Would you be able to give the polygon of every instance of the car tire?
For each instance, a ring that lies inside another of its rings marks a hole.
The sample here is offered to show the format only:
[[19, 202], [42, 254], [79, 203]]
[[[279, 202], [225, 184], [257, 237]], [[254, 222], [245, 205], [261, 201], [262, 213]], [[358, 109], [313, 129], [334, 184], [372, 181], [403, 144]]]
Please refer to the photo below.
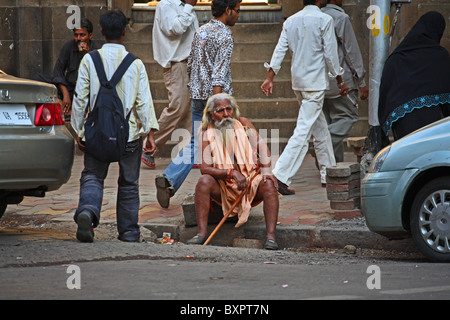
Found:
[[419, 249], [428, 259], [438, 262], [450, 262], [450, 175], [432, 180], [423, 186], [418, 193], [413, 202], [412, 209], [410, 216], [410, 223], [412, 238]]
[[1, 219], [6, 210], [7, 206], [7, 203], [2, 201], [1, 203], [0, 201], [0, 219]]

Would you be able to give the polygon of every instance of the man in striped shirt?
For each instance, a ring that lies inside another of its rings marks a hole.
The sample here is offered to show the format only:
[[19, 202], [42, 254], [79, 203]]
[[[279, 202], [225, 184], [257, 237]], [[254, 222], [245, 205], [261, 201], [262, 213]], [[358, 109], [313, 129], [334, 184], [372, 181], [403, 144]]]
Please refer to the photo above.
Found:
[[[140, 162], [143, 138], [147, 136], [146, 149], [155, 150], [154, 131], [159, 129], [154, 110], [147, 73], [144, 64], [140, 59], [136, 59], [130, 66], [116, 86], [117, 93], [123, 105], [125, 116], [129, 114], [129, 137], [126, 149], [127, 156], [119, 161], [120, 173], [118, 183], [117, 206], [117, 222], [120, 241], [138, 242], [140, 238], [140, 230], [138, 224], [139, 196], [139, 184]], [[84, 168], [80, 181], [80, 192], [79, 203], [74, 218], [78, 225], [77, 234], [77, 239], [83, 242], [92, 242], [94, 236], [93, 229], [99, 224], [103, 193], [103, 182], [106, 177], [110, 163], [99, 161], [86, 152], [84, 158]], [[80, 149], [84, 150], [84, 127], [86, 111], [91, 112], [95, 105], [96, 99], [100, 88], [100, 84], [94, 63], [89, 53], [81, 60], [73, 104], [71, 124], [78, 136], [77, 141]], [[127, 53], [123, 44], [127, 22], [126, 16], [120, 11], [114, 10], [108, 12], [101, 16], [100, 23], [106, 42], [99, 51], [107, 78], [110, 80]]]

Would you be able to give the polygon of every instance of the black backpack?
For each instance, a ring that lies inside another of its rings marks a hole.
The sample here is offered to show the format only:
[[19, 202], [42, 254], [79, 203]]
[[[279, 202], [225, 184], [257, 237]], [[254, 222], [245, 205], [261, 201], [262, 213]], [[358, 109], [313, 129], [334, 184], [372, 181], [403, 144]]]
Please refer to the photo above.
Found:
[[131, 111], [125, 118], [124, 113], [124, 109], [115, 87], [136, 57], [130, 53], [125, 57], [112, 77], [109, 81], [107, 80], [102, 60], [98, 51], [93, 51], [89, 53], [95, 65], [95, 66], [101, 86], [99, 90], [93, 110], [89, 114], [85, 124], [85, 138], [86, 152], [98, 160], [104, 162], [114, 162], [118, 161], [126, 156], [125, 150], [129, 135], [129, 126], [128, 122]]

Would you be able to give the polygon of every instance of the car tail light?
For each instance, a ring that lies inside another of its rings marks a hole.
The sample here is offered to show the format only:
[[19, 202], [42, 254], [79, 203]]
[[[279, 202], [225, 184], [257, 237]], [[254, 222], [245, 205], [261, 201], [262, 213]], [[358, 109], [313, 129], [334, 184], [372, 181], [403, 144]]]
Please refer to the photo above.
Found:
[[65, 124], [64, 116], [60, 104], [37, 104], [36, 109], [35, 126], [44, 126], [61, 125]]

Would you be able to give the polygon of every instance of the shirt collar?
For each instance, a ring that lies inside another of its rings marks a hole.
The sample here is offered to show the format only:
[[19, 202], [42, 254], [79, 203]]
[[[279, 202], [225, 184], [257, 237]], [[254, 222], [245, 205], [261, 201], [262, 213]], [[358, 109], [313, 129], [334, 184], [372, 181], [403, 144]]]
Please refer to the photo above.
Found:
[[109, 48], [120, 49], [125, 50], [125, 46], [121, 44], [111, 43], [106, 43], [101, 47]]
[[326, 8], [329, 8], [337, 10], [341, 12], [345, 12], [343, 8], [342, 8], [337, 5], [332, 4], [328, 4], [327, 3]]
[[184, 3], [180, 0], [168, 0], [166, 1], [174, 5], [183, 6], [186, 4]]
[[222, 27], [227, 27], [224, 23], [218, 20], [213, 18], [210, 22], [215, 23]]
[[314, 5], [309, 5], [305, 6], [303, 10], [319, 10], [320, 12], [320, 8], [318, 6]]

